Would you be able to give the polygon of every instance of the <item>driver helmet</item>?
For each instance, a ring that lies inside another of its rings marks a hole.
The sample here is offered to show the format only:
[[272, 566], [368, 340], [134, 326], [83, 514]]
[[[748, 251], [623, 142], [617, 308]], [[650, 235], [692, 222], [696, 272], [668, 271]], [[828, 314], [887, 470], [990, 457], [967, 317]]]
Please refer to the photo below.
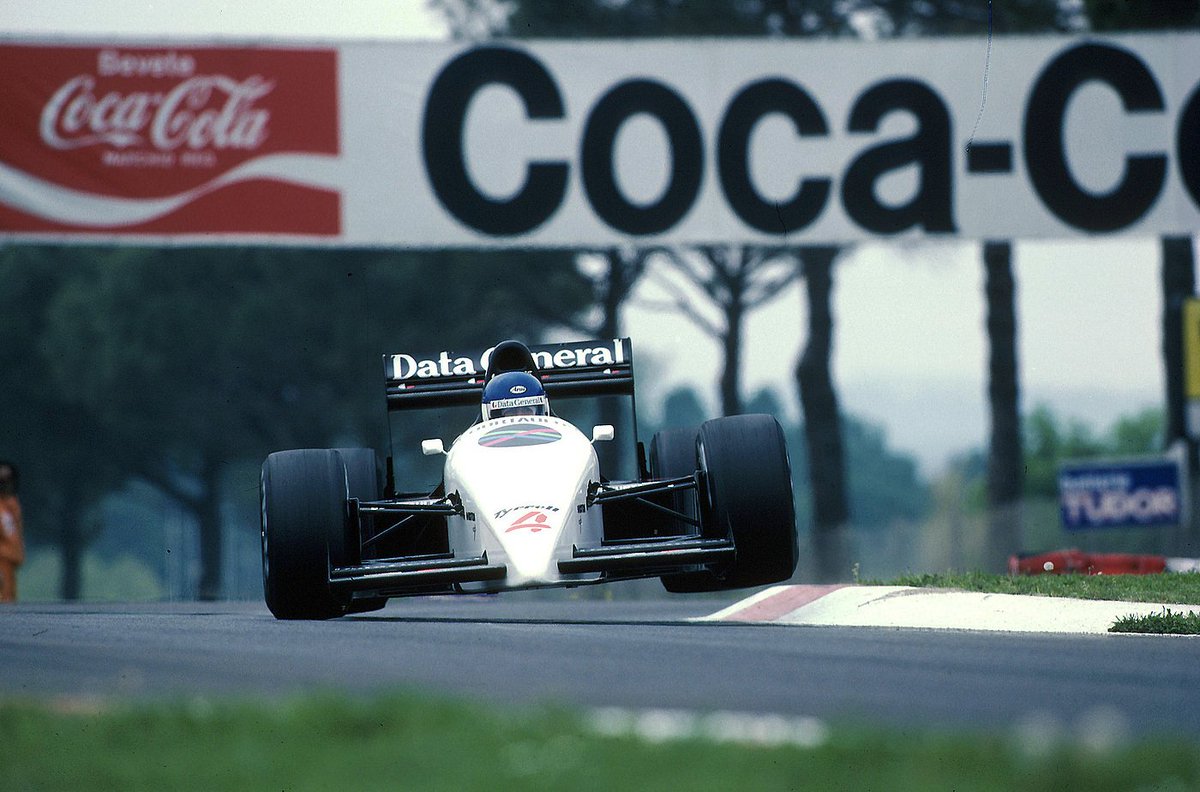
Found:
[[536, 377], [526, 372], [506, 372], [497, 375], [487, 382], [483, 390], [482, 403], [482, 418], [486, 420], [503, 417], [522, 416], [542, 416], [549, 415], [549, 404], [543, 387]]

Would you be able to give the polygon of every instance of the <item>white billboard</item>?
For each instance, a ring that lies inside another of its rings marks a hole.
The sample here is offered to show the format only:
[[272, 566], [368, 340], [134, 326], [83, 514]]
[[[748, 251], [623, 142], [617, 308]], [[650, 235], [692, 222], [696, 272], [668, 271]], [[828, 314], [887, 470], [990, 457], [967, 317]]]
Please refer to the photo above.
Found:
[[91, 43], [74, 45], [0, 44], [6, 119], [0, 119], [0, 233], [4, 238], [321, 244], [428, 248], [481, 246], [590, 247], [630, 244], [764, 243], [818, 244], [890, 239], [1008, 238], [1191, 234], [1200, 226], [1200, 34], [926, 39], [885, 42], [703, 39], [450, 43], [348, 43], [318, 47]]

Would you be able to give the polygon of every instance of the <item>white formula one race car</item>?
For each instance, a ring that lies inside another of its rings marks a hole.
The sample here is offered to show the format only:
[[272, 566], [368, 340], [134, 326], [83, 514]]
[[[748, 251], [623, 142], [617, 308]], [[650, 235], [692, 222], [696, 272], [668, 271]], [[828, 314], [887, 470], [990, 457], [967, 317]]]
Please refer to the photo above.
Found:
[[[625, 338], [532, 347], [509, 340], [479, 355], [386, 355], [388, 412], [478, 404], [480, 417], [445, 450], [441, 439], [422, 442], [425, 456], [444, 455], [443, 476], [435, 488], [414, 494], [395, 491], [393, 457], [386, 457], [383, 476], [374, 449], [310, 449], [275, 452], [264, 461], [261, 483], [261, 533], [265, 602], [279, 619], [322, 619], [381, 609], [390, 597], [585, 585], [630, 578], [660, 577], [669, 592], [694, 592], [758, 586], [784, 581], [793, 574], [798, 557], [790, 467], [782, 430], [772, 415], [745, 415], [710, 420], [696, 428], [663, 430], [653, 437], [648, 456], [636, 436], [631, 342]], [[589, 438], [549, 408], [561, 399], [615, 397], [628, 408], [630, 435], [626, 440], [637, 475], [612, 481], [601, 471], [594, 443], [614, 440], [613, 425], [594, 426]]]

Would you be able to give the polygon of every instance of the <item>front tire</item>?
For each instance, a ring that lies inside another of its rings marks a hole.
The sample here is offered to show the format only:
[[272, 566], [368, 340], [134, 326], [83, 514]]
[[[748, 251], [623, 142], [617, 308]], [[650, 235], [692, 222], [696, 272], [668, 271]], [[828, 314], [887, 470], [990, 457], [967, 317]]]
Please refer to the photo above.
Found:
[[798, 562], [798, 542], [796, 534], [791, 473], [784, 435], [778, 422], [771, 415], [745, 415], [714, 419], [703, 424], [694, 439], [705, 491], [698, 494], [701, 510], [702, 534], [709, 538], [733, 538], [736, 553], [734, 562], [720, 567], [662, 576], [662, 584], [671, 593], [698, 593], [751, 587], [781, 582], [790, 578]]
[[343, 615], [348, 605], [334, 596], [329, 587], [330, 564], [341, 559], [344, 547], [345, 502], [347, 497], [346, 470], [339, 452], [329, 449], [305, 449], [272, 453], [263, 464], [260, 492], [264, 596], [269, 609], [277, 619], [326, 619]]
[[736, 551], [735, 563], [720, 577], [724, 588], [743, 588], [777, 583], [790, 579], [797, 565], [799, 553], [790, 466], [784, 434], [777, 420], [769, 415], [740, 415], [711, 420], [701, 426], [698, 441], [701, 468], [705, 474], [707, 503], [705, 533], [716, 532], [733, 537]]

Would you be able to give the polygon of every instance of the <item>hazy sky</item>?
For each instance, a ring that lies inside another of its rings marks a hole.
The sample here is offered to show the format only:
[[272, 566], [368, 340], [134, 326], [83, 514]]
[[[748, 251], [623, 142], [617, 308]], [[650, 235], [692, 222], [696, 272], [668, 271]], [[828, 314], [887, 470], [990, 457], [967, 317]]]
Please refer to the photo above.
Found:
[[11, 33], [109, 34], [152, 35], [219, 36], [325, 37], [442, 38], [445, 33], [441, 19], [428, 11], [424, 0], [349, 0], [345, 2], [303, 2], [296, 0], [243, 0], [234, 3], [221, 0], [5, 0], [0, 5], [0, 31]]
[[[986, 443], [985, 342], [982, 268], [978, 245], [966, 242], [901, 246], [863, 246], [840, 261], [836, 274], [835, 374], [846, 410], [886, 426], [892, 444], [917, 455], [927, 472], [939, 469], [949, 454]], [[1161, 401], [1163, 374], [1160, 353], [1159, 245], [1156, 239], [1019, 244], [1015, 250], [1023, 407], [1044, 403], [1102, 429], [1120, 414]], [[214, 0], [6, 0], [0, 4], [0, 33], [78, 35], [270, 37], [441, 38], [445, 29], [420, 0], [355, 0], [351, 3], [301, 3], [288, 0], [221, 2]], [[682, 318], [635, 306], [629, 311], [627, 331], [640, 352], [657, 360], [665, 381], [657, 396], [672, 384], [690, 384], [714, 395], [719, 368], [717, 345]], [[801, 287], [794, 287], [749, 321], [746, 355], [746, 393], [765, 386], [777, 388], [791, 410], [797, 409], [791, 373], [803, 342], [806, 315]], [[656, 288], [648, 284], [638, 297], [652, 300]]]
[[[917, 455], [926, 471], [935, 472], [951, 454], [987, 443], [984, 272], [978, 243], [959, 242], [902, 246], [866, 245], [840, 259], [836, 269], [834, 372], [843, 406], [850, 412], [885, 426], [892, 444]], [[1019, 243], [1014, 249], [1022, 404], [1027, 410], [1043, 402], [1102, 431], [1119, 415], [1161, 402], [1163, 387], [1159, 242], [1154, 239]], [[752, 317], [748, 325], [745, 375], [747, 396], [762, 387], [773, 387], [798, 411], [792, 372], [804, 341], [807, 314], [802, 286], [797, 286]], [[664, 357], [674, 384], [699, 383], [714, 397], [720, 366], [717, 343], [698, 333], [684, 318], [637, 308], [629, 313], [628, 330], [638, 350]], [[641, 292], [642, 299], [653, 300], [662, 291], [650, 283]], [[687, 350], [684, 360], [667, 359], [680, 350]]]

